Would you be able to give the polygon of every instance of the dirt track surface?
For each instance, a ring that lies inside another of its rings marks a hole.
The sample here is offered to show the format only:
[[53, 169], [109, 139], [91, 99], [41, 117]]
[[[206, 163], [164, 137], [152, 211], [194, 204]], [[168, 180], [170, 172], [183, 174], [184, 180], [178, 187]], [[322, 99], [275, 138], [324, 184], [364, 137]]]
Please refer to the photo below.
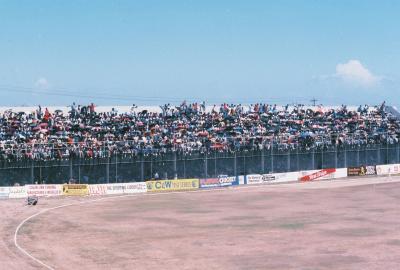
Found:
[[21, 200], [0, 201], [1, 218], [0, 225], [0, 269], [43, 269], [15, 248], [13, 241], [15, 229], [23, 219], [43, 209], [77, 201], [88, 201], [84, 204], [52, 210], [29, 221], [22, 227], [18, 238], [19, 244], [34, 256], [55, 269], [295, 269], [400, 269], [400, 183], [395, 182], [371, 184], [389, 179], [370, 179], [348, 180], [228, 189], [208, 192], [199, 192], [157, 195], [153, 196], [143, 195], [109, 199], [90, 203], [91, 198], [72, 198], [42, 199], [37, 207], [24, 207]]

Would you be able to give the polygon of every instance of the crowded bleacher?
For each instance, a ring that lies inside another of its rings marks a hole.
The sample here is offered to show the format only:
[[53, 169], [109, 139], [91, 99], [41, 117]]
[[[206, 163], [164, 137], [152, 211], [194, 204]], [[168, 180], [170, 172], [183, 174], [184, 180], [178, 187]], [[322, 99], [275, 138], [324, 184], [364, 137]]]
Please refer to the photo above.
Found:
[[203, 103], [183, 103], [177, 107], [167, 104], [159, 107], [159, 111], [139, 110], [133, 105], [131, 111], [120, 113], [114, 108], [108, 111], [97, 112], [94, 103], [87, 106], [72, 104], [68, 112], [57, 110], [51, 111], [40, 106], [34, 111], [28, 113], [10, 110], [4, 111], [0, 116], [0, 160], [7, 160], [11, 161], [28, 159], [43, 160], [67, 159], [71, 157], [88, 158], [103, 158], [114, 154], [129, 155], [159, 155], [166, 152], [175, 151], [185, 155], [197, 151], [201, 152], [220, 151], [240, 151], [276, 148], [281, 150], [298, 148], [307, 149], [348, 145], [373, 144], [392, 144], [398, 142], [400, 122], [385, 110], [385, 104], [373, 107], [361, 106], [356, 109], [349, 109], [344, 105], [338, 108], [326, 108], [322, 106], [307, 107], [303, 105], [285, 106], [262, 104], [255, 104], [247, 106], [230, 104], [222, 104], [218, 106], [207, 106]]

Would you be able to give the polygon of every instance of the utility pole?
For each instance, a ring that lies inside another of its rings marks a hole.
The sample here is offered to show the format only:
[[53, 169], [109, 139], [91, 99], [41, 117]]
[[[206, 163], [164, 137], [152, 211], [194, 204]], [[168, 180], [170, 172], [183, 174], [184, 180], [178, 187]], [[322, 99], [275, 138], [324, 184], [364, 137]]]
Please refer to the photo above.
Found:
[[316, 103], [318, 100], [314, 98], [310, 100], [315, 108], [316, 104]]

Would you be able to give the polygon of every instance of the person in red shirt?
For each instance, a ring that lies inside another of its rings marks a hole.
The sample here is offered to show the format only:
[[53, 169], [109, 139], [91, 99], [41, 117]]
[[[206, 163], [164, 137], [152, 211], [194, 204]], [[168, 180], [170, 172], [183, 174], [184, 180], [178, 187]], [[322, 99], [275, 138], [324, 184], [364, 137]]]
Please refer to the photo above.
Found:
[[48, 109], [48, 108], [45, 109], [45, 113], [43, 119], [46, 123], [51, 117], [51, 114]]

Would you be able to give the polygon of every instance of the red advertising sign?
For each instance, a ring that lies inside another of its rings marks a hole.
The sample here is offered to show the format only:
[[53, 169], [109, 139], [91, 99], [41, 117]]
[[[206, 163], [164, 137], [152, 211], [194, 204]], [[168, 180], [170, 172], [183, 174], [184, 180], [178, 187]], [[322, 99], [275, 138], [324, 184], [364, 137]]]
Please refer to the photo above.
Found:
[[323, 169], [307, 175], [302, 176], [300, 179], [300, 181], [312, 181], [317, 179], [322, 178], [328, 175], [332, 174], [336, 172], [336, 169], [334, 168], [330, 168], [332, 169]]

